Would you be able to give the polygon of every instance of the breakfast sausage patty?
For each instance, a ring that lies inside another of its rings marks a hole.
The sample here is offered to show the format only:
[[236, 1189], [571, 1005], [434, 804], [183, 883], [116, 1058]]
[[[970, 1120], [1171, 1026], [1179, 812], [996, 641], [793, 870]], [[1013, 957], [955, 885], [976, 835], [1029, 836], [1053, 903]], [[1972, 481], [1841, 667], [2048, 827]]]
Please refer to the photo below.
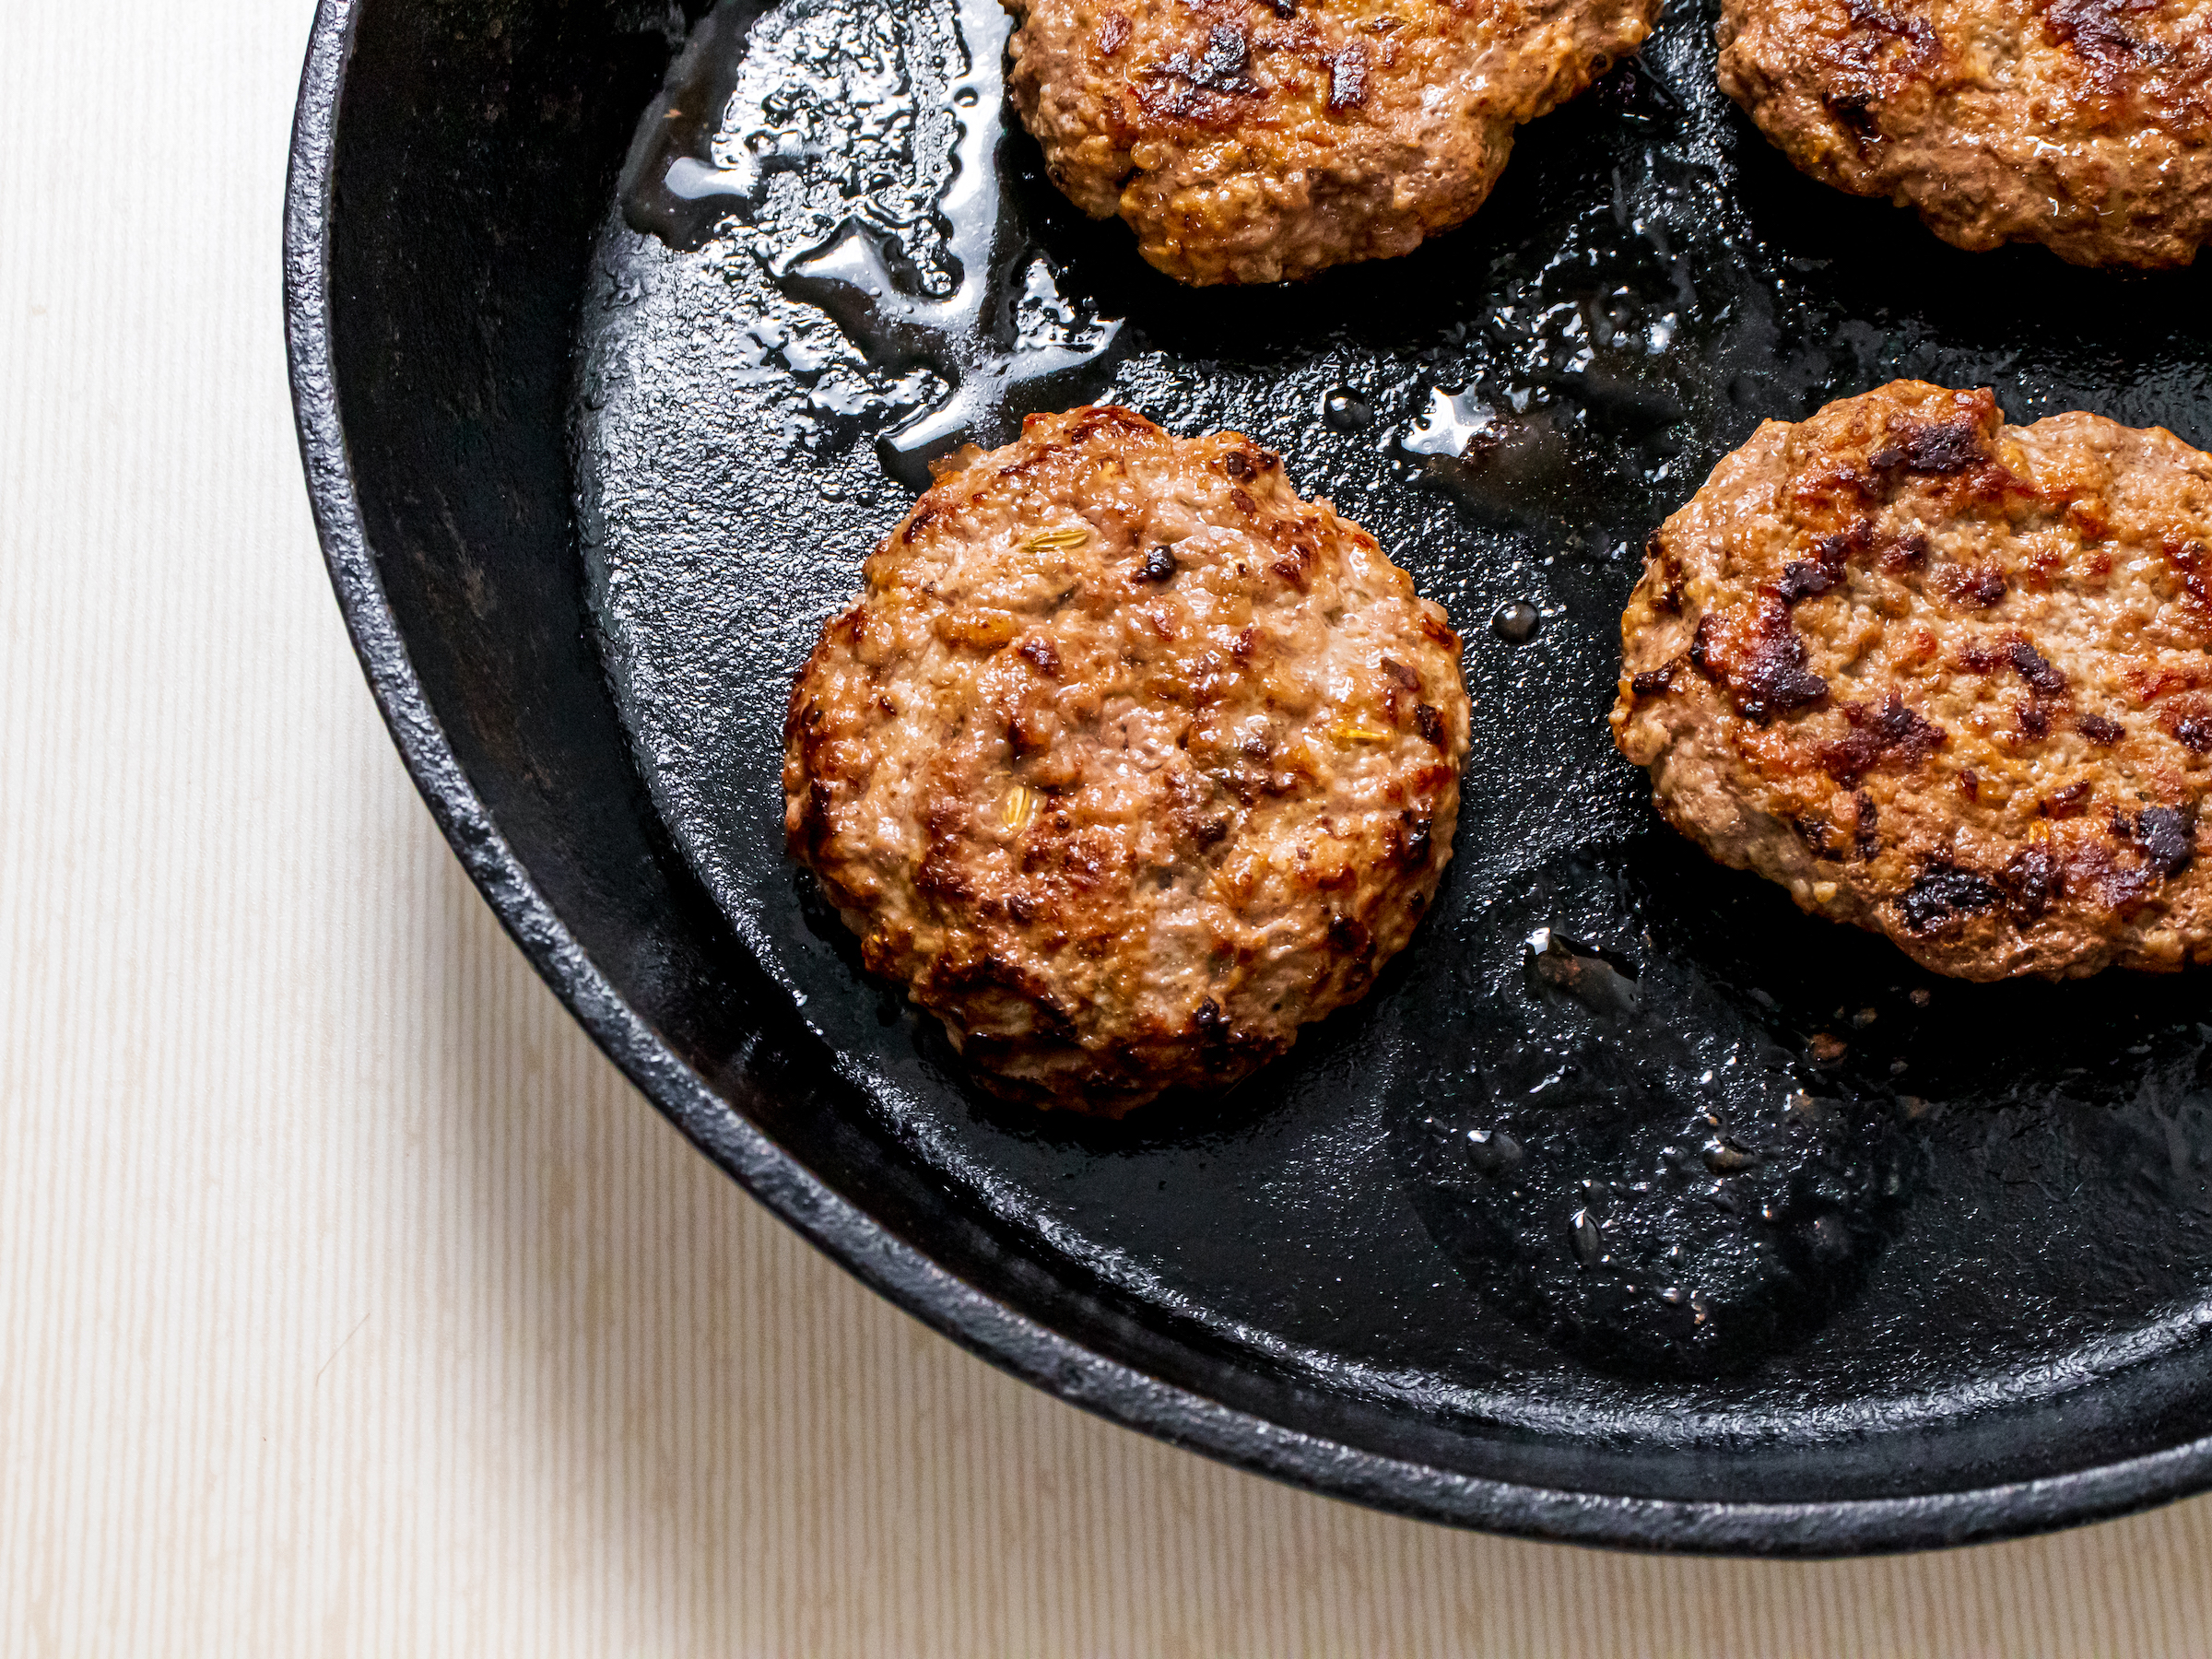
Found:
[[2212, 771], [2212, 459], [2161, 429], [2136, 430], [2084, 412], [2006, 427], [1993, 394], [1902, 382], [1830, 405], [1802, 424], [1766, 423], [1654, 536], [1623, 619], [1624, 666], [1611, 724], [1621, 750], [1650, 771], [1664, 816], [1723, 862], [1781, 881], [1804, 909], [1884, 933], [1927, 968], [1970, 979], [2087, 975], [2110, 965], [2171, 970], [2212, 956], [2212, 885], [2198, 814]]
[[1839, 188], [1914, 207], [1939, 237], [1981, 251], [2015, 240], [2041, 241], [2074, 264], [2159, 266], [2189, 264], [2212, 224], [2212, 8], [2194, 0], [1723, 0], [1719, 82], [1801, 170]]
[[1299, 1027], [1360, 997], [1424, 914], [1450, 853], [1470, 716], [1454, 631], [1364, 530], [1294, 492], [1277, 456], [1235, 432], [1180, 441], [1130, 410], [1107, 406], [1028, 419], [1019, 441], [945, 473], [865, 563], [864, 595], [829, 624], [790, 697], [784, 771], [787, 838], [861, 939], [869, 969], [901, 981], [1000, 1092], [1115, 1115], [1176, 1085], [1227, 1084], [1290, 1047]]
[[1506, 163], [1515, 128], [1573, 96], [1649, 34], [1660, 0], [1398, 0], [1388, 6], [1343, 0], [1006, 0], [1018, 19], [1009, 87], [1027, 127], [1041, 143], [1052, 179], [1089, 215], [1127, 219], [1147, 261], [1187, 283], [1262, 283], [1305, 277], [1331, 265], [1410, 253], [1425, 237], [1461, 224], [1481, 206]]

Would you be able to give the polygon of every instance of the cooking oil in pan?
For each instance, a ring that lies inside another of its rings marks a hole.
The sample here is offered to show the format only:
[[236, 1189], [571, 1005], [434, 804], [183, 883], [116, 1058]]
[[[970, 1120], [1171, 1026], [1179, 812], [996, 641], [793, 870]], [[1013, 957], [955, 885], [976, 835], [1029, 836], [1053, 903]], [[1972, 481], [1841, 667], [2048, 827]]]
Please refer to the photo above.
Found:
[[1106, 381], [1121, 322], [1082, 313], [1061, 295], [1051, 264], [1034, 248], [1004, 202], [996, 157], [1008, 17], [994, 0], [961, 0], [952, 29], [927, 7], [854, 14], [833, 0], [804, 0], [763, 16], [753, 0], [723, 0], [677, 60], [660, 108], [641, 125], [621, 182], [622, 209], [633, 228], [693, 251], [722, 236], [750, 251], [787, 295], [829, 316], [878, 376], [926, 371], [915, 406], [900, 412], [877, 440], [885, 467], [914, 488], [927, 482], [927, 463], [966, 441], [1000, 435], [1009, 417], [1077, 402]]

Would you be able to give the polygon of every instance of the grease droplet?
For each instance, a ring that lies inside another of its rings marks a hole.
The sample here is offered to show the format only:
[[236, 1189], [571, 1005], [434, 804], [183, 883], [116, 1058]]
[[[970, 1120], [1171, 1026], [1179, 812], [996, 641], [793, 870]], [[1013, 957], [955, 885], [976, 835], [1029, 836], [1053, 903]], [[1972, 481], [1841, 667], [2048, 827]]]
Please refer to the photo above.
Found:
[[1735, 1173], [1750, 1167], [1757, 1159], [1750, 1151], [1730, 1137], [1715, 1136], [1705, 1143], [1701, 1149], [1702, 1158], [1707, 1168], [1715, 1174], [1723, 1175]]
[[1524, 1155], [1524, 1148], [1514, 1137], [1503, 1131], [1476, 1130], [1467, 1135], [1469, 1159], [1477, 1173], [1487, 1177], [1495, 1177], [1516, 1164]]
[[1540, 614], [1533, 605], [1524, 601], [1514, 601], [1500, 606], [1491, 618], [1491, 629], [1496, 636], [1509, 644], [1519, 645], [1527, 643], [1536, 636], [1541, 619]]
[[1549, 927], [1537, 928], [1525, 942], [1534, 971], [1539, 982], [1565, 994], [1594, 1014], [1630, 1019], [1641, 1010], [1637, 982], [1600, 957]]
[[1578, 1259], [1585, 1268], [1598, 1265], [1606, 1255], [1604, 1233], [1599, 1224], [1587, 1209], [1577, 1209], [1571, 1219], [1573, 1247]]
[[1374, 419], [1374, 409], [1371, 403], [1347, 388], [1338, 387], [1326, 393], [1322, 401], [1322, 413], [1324, 423], [1335, 430], [1347, 433], [1359, 431], [1371, 426]]

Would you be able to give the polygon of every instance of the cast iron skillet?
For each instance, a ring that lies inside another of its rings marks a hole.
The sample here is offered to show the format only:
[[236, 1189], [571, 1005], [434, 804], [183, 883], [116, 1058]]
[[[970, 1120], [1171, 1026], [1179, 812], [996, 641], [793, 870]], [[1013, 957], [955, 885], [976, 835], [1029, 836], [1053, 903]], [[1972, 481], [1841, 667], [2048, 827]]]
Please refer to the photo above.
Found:
[[[704, 11], [641, 0], [324, 0], [300, 103], [287, 230], [290, 358], [310, 486], [341, 605], [394, 736], [449, 839], [519, 942], [594, 1035], [704, 1152], [862, 1278], [978, 1353], [1080, 1406], [1255, 1470], [1409, 1514], [1533, 1535], [1687, 1550], [1812, 1555], [1957, 1543], [2111, 1516], [2212, 1480], [2212, 1092], [2199, 978], [1970, 988], [1921, 976], [1884, 944], [1817, 923], [1653, 829], [1640, 782], [1604, 742], [1615, 623], [1641, 535], [1756, 424], [1904, 372], [1995, 386], [2016, 419], [2081, 406], [2208, 440], [2202, 281], [2066, 272], [2038, 252], [1955, 255], [1896, 214], [1795, 180], [1712, 94], [1708, 18], [1684, 7], [1646, 59], [1532, 131], [1478, 222], [1417, 255], [1279, 294], [1186, 294], [1065, 208], [987, 96], [955, 119], [954, 85], [990, 86], [996, 59], [964, 62], [944, 3], [876, 6], [866, 32], [825, 0], [724, 13], [724, 31], [800, 71], [872, 40], [881, 97], [822, 96], [750, 153], [708, 153], [713, 120], [645, 124], [677, 41]], [[1023, 407], [1112, 394], [1189, 430], [1233, 423], [1286, 451], [1295, 478], [1376, 528], [1466, 631], [1478, 729], [1458, 857], [1435, 916], [1378, 992], [1241, 1089], [1102, 1129], [1005, 1111], [973, 1093], [933, 1029], [858, 972], [847, 938], [776, 850], [776, 724], [788, 673], [933, 445], [1002, 435]], [[747, 177], [705, 216], [650, 192], [687, 148]], [[849, 184], [873, 240], [818, 218], [804, 258], [761, 239]], [[855, 149], [838, 124], [901, 96], [915, 122]], [[1511, 601], [1540, 618], [1525, 644], [1484, 626]], [[864, 304], [849, 278], [874, 247], [890, 290]], [[1061, 353], [1002, 373], [1017, 334]], [[970, 399], [930, 429], [952, 377]]]

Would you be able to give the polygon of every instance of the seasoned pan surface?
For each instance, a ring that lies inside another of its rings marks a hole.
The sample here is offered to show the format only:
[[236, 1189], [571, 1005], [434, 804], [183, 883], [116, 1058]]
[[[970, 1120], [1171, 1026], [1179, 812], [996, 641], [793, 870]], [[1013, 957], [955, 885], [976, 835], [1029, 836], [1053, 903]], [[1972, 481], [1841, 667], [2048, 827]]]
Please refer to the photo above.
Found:
[[[1994, 387], [2016, 422], [2077, 406], [2212, 441], [2202, 278], [2082, 273], [2034, 251], [1959, 254], [1892, 209], [1822, 192], [1770, 152], [1712, 88], [1711, 16], [1678, 8], [1643, 56], [1524, 135], [1498, 194], [1472, 224], [1406, 258], [1264, 292], [1181, 289], [1057, 197], [1000, 99], [1001, 18], [980, 0], [732, 0], [696, 24], [656, 100], [675, 19], [617, 18], [631, 63], [565, 122], [599, 167], [571, 226], [573, 359], [513, 422], [559, 412], [580, 568], [494, 556], [445, 568], [424, 494], [368, 477], [399, 441], [354, 441], [355, 479], [322, 488], [325, 532], [351, 513], [414, 549], [383, 575], [395, 634], [436, 662], [479, 592], [574, 611], [579, 642], [533, 641], [542, 696], [370, 659], [389, 709], [415, 695], [455, 729], [471, 785], [512, 801], [501, 832], [617, 841], [657, 873], [593, 951], [658, 1034], [584, 1012], [670, 1110], [751, 1182], [793, 1158], [853, 1213], [800, 1222], [937, 1322], [1074, 1398], [1307, 1483], [1440, 1518], [1622, 1543], [1800, 1551], [1894, 1547], [2021, 1530], [2147, 1501], [2202, 1482], [2212, 1264], [2212, 1029], [2199, 976], [1977, 986], [1926, 976], [1883, 942], [1804, 917], [1764, 883], [1716, 868], [1653, 821], [1644, 783], [1606, 740], [1621, 609], [1646, 535], [1753, 427], [1901, 375]], [[971, 1088], [939, 1030], [860, 969], [849, 935], [782, 852], [779, 733], [790, 676], [939, 453], [1006, 437], [1026, 411], [1110, 398], [1184, 432], [1234, 427], [1283, 452], [1294, 482], [1371, 527], [1465, 633], [1476, 723], [1457, 855], [1434, 914], [1375, 993], [1225, 1099], [1171, 1099], [1115, 1126], [1006, 1107]], [[336, 426], [450, 419], [453, 406], [346, 362], [378, 360], [366, 288], [333, 281]], [[877, 1258], [911, 1247], [952, 1265], [1076, 1347], [1046, 1351]], [[716, 1082], [723, 1098], [671, 1099], [658, 1042]], [[546, 74], [526, 30], [501, 48], [506, 76]], [[474, 690], [516, 711], [493, 733], [458, 706]], [[771, 1139], [739, 1157], [717, 1113]], [[576, 997], [556, 946], [526, 937]]]

